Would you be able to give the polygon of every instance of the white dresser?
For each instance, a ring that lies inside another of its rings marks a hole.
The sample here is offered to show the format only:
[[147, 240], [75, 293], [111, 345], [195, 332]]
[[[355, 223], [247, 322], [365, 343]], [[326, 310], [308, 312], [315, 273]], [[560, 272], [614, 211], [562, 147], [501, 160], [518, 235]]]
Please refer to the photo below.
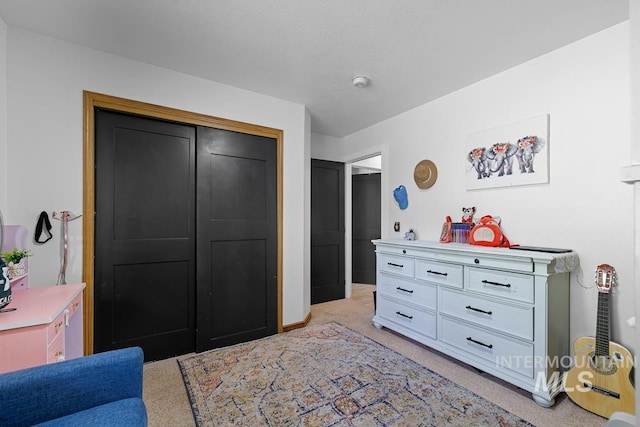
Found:
[[569, 347], [569, 270], [579, 262], [576, 253], [556, 254], [498, 248], [487, 248], [465, 244], [390, 239], [372, 241], [376, 245], [377, 272], [376, 313], [372, 321], [377, 328], [386, 327], [515, 385], [530, 392], [537, 403], [545, 407], [553, 406], [556, 396], [562, 389], [562, 373], [570, 368]]

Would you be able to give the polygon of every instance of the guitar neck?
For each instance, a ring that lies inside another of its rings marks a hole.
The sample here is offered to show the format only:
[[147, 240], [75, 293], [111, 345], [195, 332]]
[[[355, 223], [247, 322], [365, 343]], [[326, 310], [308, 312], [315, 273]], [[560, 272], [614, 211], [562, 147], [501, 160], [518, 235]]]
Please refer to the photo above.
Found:
[[597, 323], [596, 330], [596, 356], [609, 356], [610, 329], [609, 322], [609, 299], [610, 294], [607, 292], [599, 292], [598, 297]]

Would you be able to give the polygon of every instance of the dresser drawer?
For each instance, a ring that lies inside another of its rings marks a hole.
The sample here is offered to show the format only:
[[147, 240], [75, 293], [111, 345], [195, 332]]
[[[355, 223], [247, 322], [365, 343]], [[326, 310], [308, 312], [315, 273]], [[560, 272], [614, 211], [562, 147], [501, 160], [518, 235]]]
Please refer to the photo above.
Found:
[[414, 277], [414, 260], [411, 258], [386, 254], [379, 254], [380, 262], [379, 267], [381, 271], [397, 274], [408, 277]]
[[[510, 257], [499, 254], [499, 255], [487, 253], [479, 253], [472, 254], [443, 254], [438, 256], [439, 260], [447, 261], [457, 263], [473, 266], [507, 270], [511, 270], [519, 272], [530, 273], [534, 271], [534, 266], [533, 262], [530, 258]], [[508, 249], [504, 248], [488, 248], [485, 250], [496, 251], [504, 251], [508, 255]], [[482, 251], [483, 249], [478, 248], [478, 251]]]
[[466, 288], [471, 290], [489, 295], [497, 296], [519, 301], [530, 303], [534, 303], [534, 278], [530, 275], [470, 267], [467, 267]]
[[437, 317], [435, 313], [426, 311], [411, 307], [390, 299], [381, 294], [377, 302], [378, 308], [375, 314], [387, 319], [430, 338], [436, 339], [436, 327]]
[[68, 313], [67, 320], [71, 319], [76, 312], [80, 309], [82, 301], [82, 294], [81, 294], [77, 296], [76, 296], [72, 302], [67, 306], [66, 310], [68, 310]]
[[428, 281], [444, 285], [462, 288], [463, 286], [463, 266], [452, 264], [426, 260], [418, 260], [416, 263], [415, 277], [419, 279]]
[[407, 280], [382, 274], [380, 283], [378, 285], [378, 289], [380, 293], [387, 295], [425, 307], [425, 308], [435, 310], [437, 306], [437, 286], [424, 283], [416, 283], [415, 281]]
[[59, 362], [65, 360], [65, 347], [64, 334], [58, 334], [55, 338], [49, 345], [47, 348], [47, 364]]
[[512, 339], [495, 332], [488, 331], [462, 321], [455, 320], [446, 316], [440, 316], [439, 322], [440, 328], [439, 332], [440, 340], [468, 353], [481, 358], [495, 365], [517, 372], [533, 379], [534, 359], [534, 347], [532, 343], [524, 342], [516, 339]]
[[439, 308], [440, 312], [486, 327], [517, 336], [524, 339], [533, 340], [534, 308], [516, 306], [458, 291], [442, 288]]
[[58, 336], [62, 335], [65, 325], [64, 321], [65, 317], [64, 312], [61, 312], [47, 327], [47, 345], [51, 345], [51, 344]]
[[533, 272], [533, 263], [530, 259], [498, 257], [493, 257], [482, 256], [478, 257], [474, 257], [473, 262], [474, 265], [500, 269], [511, 270], [523, 272]]

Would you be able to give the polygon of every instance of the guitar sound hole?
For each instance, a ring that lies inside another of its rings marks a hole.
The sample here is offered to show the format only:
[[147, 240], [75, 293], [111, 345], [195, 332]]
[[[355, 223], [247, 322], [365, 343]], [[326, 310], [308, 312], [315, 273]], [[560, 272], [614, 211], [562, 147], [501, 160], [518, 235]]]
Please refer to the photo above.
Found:
[[610, 375], [614, 374], [617, 370], [617, 365], [614, 359], [609, 356], [598, 356], [591, 352], [588, 358], [590, 367], [597, 373], [603, 375]]

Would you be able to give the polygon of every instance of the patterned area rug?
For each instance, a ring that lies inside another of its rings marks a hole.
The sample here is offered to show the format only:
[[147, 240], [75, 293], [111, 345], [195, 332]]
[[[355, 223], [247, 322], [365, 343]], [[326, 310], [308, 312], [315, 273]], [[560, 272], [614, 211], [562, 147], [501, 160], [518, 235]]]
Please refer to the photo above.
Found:
[[309, 327], [250, 342], [197, 354], [178, 360], [192, 407], [195, 420], [198, 426], [428, 426], [532, 426], [511, 413], [390, 349], [335, 322]]

